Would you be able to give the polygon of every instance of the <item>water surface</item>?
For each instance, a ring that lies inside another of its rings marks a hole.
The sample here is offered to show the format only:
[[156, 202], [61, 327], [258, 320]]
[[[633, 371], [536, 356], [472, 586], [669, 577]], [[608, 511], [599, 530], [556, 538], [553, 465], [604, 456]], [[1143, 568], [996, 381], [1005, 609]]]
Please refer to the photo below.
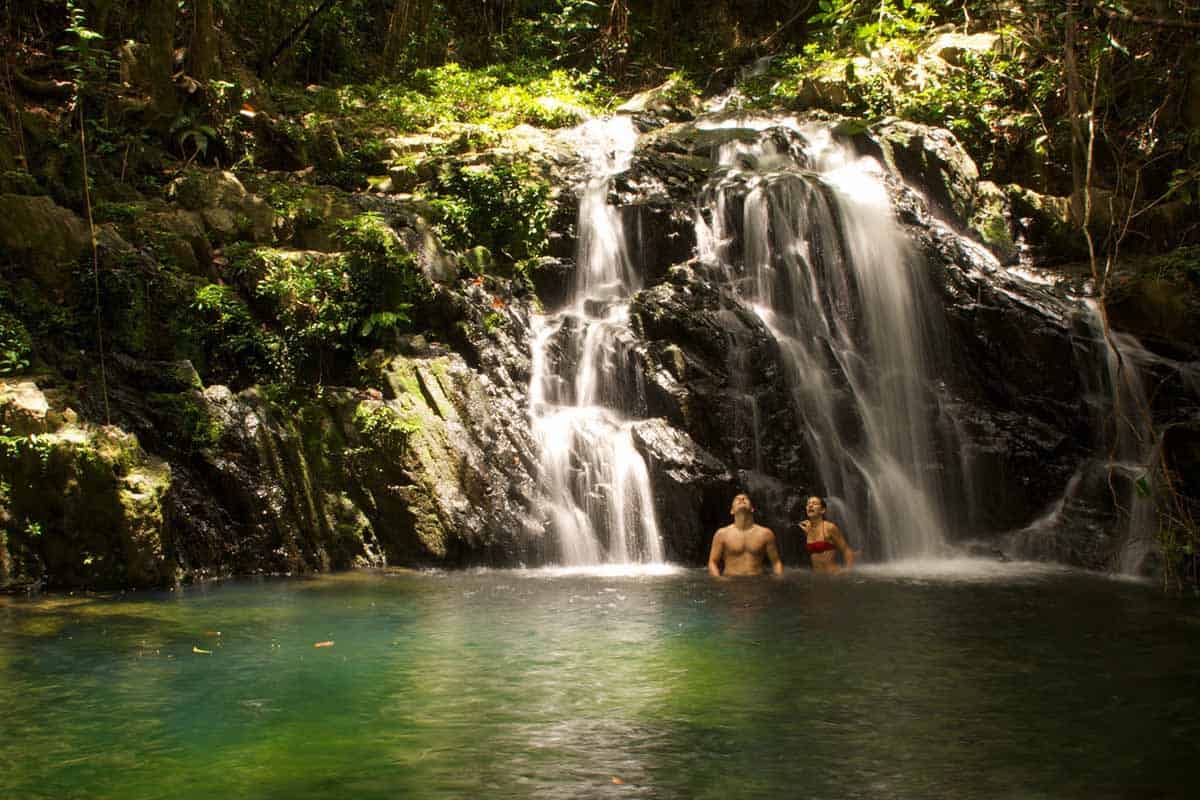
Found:
[[612, 797], [1005, 798], [1184, 797], [1200, 752], [1200, 605], [1164, 598], [1157, 587], [1046, 567], [969, 562], [915, 562], [871, 568], [841, 579], [797, 571], [781, 579], [713, 580], [699, 570], [497, 571], [466, 573], [356, 573], [322, 578], [225, 582], [164, 594], [0, 602], [0, 741], [5, 742], [0, 798]]

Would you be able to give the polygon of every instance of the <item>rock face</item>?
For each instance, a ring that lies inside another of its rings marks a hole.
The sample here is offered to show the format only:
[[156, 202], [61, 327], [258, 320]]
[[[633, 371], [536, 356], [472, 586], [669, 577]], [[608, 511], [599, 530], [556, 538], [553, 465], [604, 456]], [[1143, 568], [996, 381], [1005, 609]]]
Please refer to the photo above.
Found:
[[902, 120], [888, 119], [872, 127], [869, 137], [860, 137], [858, 144], [865, 151], [876, 149], [880, 160], [909, 184], [924, 192], [932, 211], [964, 228], [975, 208], [975, 198], [978, 170], [974, 162], [949, 131]]

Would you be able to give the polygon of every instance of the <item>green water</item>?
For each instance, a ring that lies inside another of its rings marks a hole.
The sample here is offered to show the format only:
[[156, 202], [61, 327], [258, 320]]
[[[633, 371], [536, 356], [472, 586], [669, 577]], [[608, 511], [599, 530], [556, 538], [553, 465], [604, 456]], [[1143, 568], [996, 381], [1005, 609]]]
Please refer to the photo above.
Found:
[[167, 594], [109, 599], [58, 598], [33, 602], [0, 601], [0, 798], [337, 798], [486, 797], [1126, 798], [1188, 796], [1200, 751], [1200, 606], [1164, 598], [1157, 587], [1041, 568], [977, 564], [899, 566], [840, 579], [795, 572], [780, 580], [714, 581], [698, 570], [627, 577], [525, 572], [357, 574], [311, 579], [229, 582]]

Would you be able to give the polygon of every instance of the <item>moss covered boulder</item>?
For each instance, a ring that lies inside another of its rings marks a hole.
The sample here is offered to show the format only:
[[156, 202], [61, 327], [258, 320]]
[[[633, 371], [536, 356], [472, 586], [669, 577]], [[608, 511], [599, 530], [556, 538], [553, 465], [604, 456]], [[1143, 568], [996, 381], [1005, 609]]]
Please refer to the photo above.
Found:
[[[976, 164], [950, 131], [898, 119], [887, 119], [870, 128], [868, 151], [873, 149], [890, 170], [898, 174], [908, 183], [924, 193], [932, 210], [965, 229], [975, 209], [975, 194], [979, 173]], [[865, 144], [860, 136], [859, 144]]]
[[199, 214], [213, 239], [223, 242], [246, 240], [261, 243], [274, 241], [277, 218], [273, 209], [261, 198], [249, 192], [232, 172], [195, 170], [171, 182], [166, 195], [183, 208]]
[[1029, 245], [1031, 254], [1039, 263], [1050, 264], [1074, 260], [1087, 255], [1087, 244], [1081, 226], [1077, 223], [1072, 198], [1047, 195], [1016, 185], [1004, 187], [1010, 203], [1014, 225], [1019, 237]]
[[970, 230], [988, 247], [1001, 263], [1012, 264], [1017, 262], [1019, 255], [1019, 247], [1013, 236], [1011, 220], [1012, 210], [1009, 198], [1005, 191], [992, 182], [980, 181], [977, 186], [975, 207], [969, 221]]
[[27, 264], [43, 285], [60, 284], [68, 280], [71, 264], [90, 248], [91, 238], [87, 223], [71, 210], [59, 206], [49, 197], [35, 197], [12, 194], [0, 195], [0, 259]]
[[170, 466], [144, 452], [135, 436], [111, 426], [96, 426], [75, 422], [71, 413], [40, 413], [50, 407], [41, 393], [24, 385], [16, 395], [5, 386], [2, 416], [6, 420], [35, 417], [43, 431], [24, 435], [9, 433], [0, 438], [0, 481], [4, 486], [5, 588], [41, 583], [53, 587], [161, 586], [175, 579], [175, 564], [163, 549], [163, 499], [171, 484]]

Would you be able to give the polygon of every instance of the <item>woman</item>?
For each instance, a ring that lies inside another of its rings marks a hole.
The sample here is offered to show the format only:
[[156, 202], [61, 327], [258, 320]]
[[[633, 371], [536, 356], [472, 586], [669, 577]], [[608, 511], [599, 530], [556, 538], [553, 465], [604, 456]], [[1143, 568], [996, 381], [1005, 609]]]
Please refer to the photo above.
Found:
[[[856, 554], [848, 545], [838, 526], [824, 518], [827, 509], [825, 501], [820, 496], [813, 496], [808, 499], [806, 506], [807, 519], [798, 524], [805, 533], [807, 540], [807, 549], [810, 554], [814, 571], [835, 574], [851, 569], [854, 563]], [[839, 567], [836, 561], [835, 550], [842, 552], [843, 567]]]

